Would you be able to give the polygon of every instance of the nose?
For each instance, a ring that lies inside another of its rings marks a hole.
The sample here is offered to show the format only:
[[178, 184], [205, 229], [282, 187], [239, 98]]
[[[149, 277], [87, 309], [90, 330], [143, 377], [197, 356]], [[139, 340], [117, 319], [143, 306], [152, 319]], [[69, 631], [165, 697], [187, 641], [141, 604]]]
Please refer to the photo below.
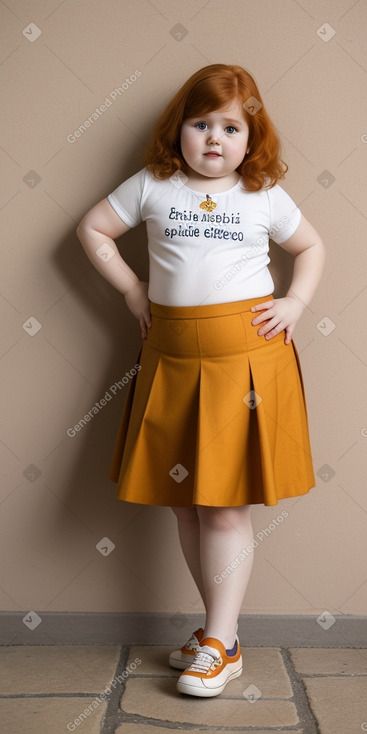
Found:
[[218, 129], [214, 128], [213, 128], [209, 130], [208, 140], [208, 144], [217, 144], [217, 146], [220, 142], [220, 133]]

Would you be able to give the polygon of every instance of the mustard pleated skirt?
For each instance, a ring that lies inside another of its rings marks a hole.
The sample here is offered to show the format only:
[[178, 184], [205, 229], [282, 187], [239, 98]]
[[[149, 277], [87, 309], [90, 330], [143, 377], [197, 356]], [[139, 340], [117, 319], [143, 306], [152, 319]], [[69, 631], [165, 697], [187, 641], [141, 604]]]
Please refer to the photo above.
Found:
[[305, 392], [299, 357], [293, 340], [285, 346], [285, 330], [268, 340], [256, 333], [261, 327], [250, 323], [260, 312], [251, 312], [251, 307], [271, 299], [272, 295], [262, 297], [221, 304], [174, 307], [149, 302], [152, 325], [136, 359], [142, 367], [130, 381], [112, 459], [109, 478], [117, 484], [116, 497], [127, 502], [171, 507], [216, 506], [237, 506], [248, 504], [276, 505], [278, 500], [303, 495], [315, 486], [309, 435]]

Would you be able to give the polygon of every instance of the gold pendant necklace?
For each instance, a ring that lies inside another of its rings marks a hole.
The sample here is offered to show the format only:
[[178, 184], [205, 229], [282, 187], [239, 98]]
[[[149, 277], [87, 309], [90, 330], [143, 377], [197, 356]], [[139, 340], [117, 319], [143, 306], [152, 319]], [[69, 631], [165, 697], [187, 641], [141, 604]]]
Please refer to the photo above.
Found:
[[199, 204], [199, 208], [209, 212], [213, 211], [217, 206], [217, 203], [214, 202], [208, 194], [206, 196], [206, 200], [202, 202]]

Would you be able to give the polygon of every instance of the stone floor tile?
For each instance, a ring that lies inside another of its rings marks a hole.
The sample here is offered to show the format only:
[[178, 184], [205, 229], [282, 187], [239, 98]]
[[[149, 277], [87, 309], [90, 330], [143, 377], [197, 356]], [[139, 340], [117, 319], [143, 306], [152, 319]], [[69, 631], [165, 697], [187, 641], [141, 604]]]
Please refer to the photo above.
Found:
[[140, 658], [142, 662], [133, 674], [140, 675], [175, 676], [181, 672], [173, 668], [169, 665], [168, 659], [171, 652], [178, 649], [178, 647], [166, 646], [131, 646], [129, 653], [129, 657], [126, 665], [128, 666], [136, 657]]
[[[319, 724], [321, 734], [339, 734], [360, 733], [367, 730], [367, 717], [366, 700], [367, 682], [366, 678], [347, 678], [320, 677], [316, 678], [304, 678], [307, 695], [313, 713]], [[360, 728], [364, 723], [364, 729]]]
[[225, 697], [227, 688], [220, 696], [206, 699], [186, 696], [177, 692], [175, 686], [175, 680], [162, 677], [155, 677], [148, 679], [136, 678], [127, 680], [126, 688], [120, 702], [120, 709], [126, 713], [139, 715], [167, 722], [188, 723], [198, 725], [235, 727], [241, 726], [275, 727], [299, 725], [296, 709], [292, 702], [280, 700], [264, 700], [260, 699], [252, 703], [243, 698], [234, 700]]
[[246, 648], [243, 652], [243, 672], [241, 676], [233, 681], [225, 688], [225, 697], [243, 697], [243, 692], [251, 685], [255, 685], [261, 692], [263, 698], [269, 698], [282, 699], [292, 697], [293, 693], [292, 689], [279, 649], [275, 648]]
[[[290, 698], [293, 694], [287, 673], [280, 653], [278, 648], [246, 648], [243, 652], [243, 674], [226, 687], [225, 694], [227, 698], [241, 698], [243, 691], [253, 683], [261, 690], [263, 698]], [[127, 665], [138, 656], [142, 661], [141, 665], [134, 671], [136, 675], [152, 675], [177, 677], [183, 672], [169, 666], [168, 658], [171, 651], [178, 647], [154, 646], [133, 646], [130, 650], [129, 659]]]
[[367, 649], [306, 649], [291, 648], [290, 651], [295, 668], [299, 673], [308, 674], [326, 674], [367, 675]]
[[[83, 697], [53, 698], [0, 699], [0, 711], [1, 731], [8, 734], [65, 734], [69, 731], [74, 731], [80, 734], [99, 734], [102, 720], [107, 706], [106, 702], [100, 703], [96, 709], [92, 697]], [[74, 723], [82, 714], [82, 718], [78, 724]], [[88, 705], [92, 708], [87, 709]]]
[[[149, 724], [135, 723], [125, 722], [116, 729], [116, 734], [172, 734], [172, 732], [179, 731], [176, 729], [157, 726]], [[244, 729], [239, 730], [249, 734], [269, 734], [280, 730], [276, 728], [272, 730], [268, 728], [266, 730], [255, 728], [257, 729]], [[211, 729], [190, 729], [188, 734], [219, 734], [217, 727]], [[286, 734], [303, 734], [302, 730], [298, 729], [291, 729], [287, 728]], [[237, 734], [239, 734], [238, 728], [236, 729], [226, 729], [222, 734], [228, 734], [232, 731]]]
[[121, 649], [117, 646], [9, 646], [0, 648], [0, 689], [2, 694], [22, 694], [47, 693], [102, 692], [113, 678]]

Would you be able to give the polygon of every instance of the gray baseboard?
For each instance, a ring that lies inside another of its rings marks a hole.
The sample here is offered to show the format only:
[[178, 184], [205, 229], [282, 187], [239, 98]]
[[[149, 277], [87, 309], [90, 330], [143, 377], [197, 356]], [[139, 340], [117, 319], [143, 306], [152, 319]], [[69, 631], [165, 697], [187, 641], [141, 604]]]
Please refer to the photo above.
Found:
[[[125, 613], [45, 612], [37, 612], [40, 622], [33, 612], [0, 612], [0, 645], [129, 645], [133, 644], [150, 645], [181, 645], [190, 636], [192, 632], [203, 624], [204, 615], [195, 614]], [[335, 616], [335, 622], [327, 629], [327, 619], [321, 627], [315, 615], [251, 615], [241, 614], [239, 620], [238, 635], [242, 646], [308, 647], [367, 648], [367, 616], [341, 615]]]

